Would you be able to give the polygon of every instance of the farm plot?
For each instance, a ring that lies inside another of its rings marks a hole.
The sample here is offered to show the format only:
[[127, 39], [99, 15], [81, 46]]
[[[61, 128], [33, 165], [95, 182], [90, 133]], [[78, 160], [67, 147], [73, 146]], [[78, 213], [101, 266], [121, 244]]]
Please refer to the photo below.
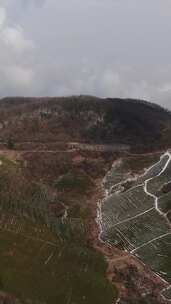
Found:
[[[139, 177], [135, 182], [131, 189], [109, 196], [102, 204], [101, 210], [102, 216], [102, 232], [101, 237], [103, 240], [129, 251], [133, 254], [137, 256], [147, 264], [164, 279], [171, 283], [171, 264], [170, 260], [171, 252], [171, 231], [169, 222], [167, 219], [165, 214], [170, 211], [171, 197], [171, 192], [166, 194], [161, 191], [163, 186], [171, 181], [171, 154], [168, 152], [161, 157], [159, 161], [147, 170], [145, 174]], [[114, 171], [111, 173], [114, 175]]]
[[154, 208], [154, 203], [153, 198], [149, 197], [146, 196], [143, 186], [139, 186], [137, 187], [122, 193], [118, 194], [114, 194], [110, 196], [109, 197], [102, 205], [102, 209], [103, 223], [105, 223], [105, 225], [104, 229], [109, 229], [114, 226], [112, 225], [117, 225], [121, 222], [127, 221], [134, 217], [139, 216], [143, 213], [150, 210]]
[[170, 161], [165, 171], [159, 176], [154, 177], [153, 179], [149, 181], [148, 186], [148, 190], [152, 193], [156, 195], [162, 195], [161, 190], [163, 186], [164, 185], [170, 182], [171, 180], [171, 161]]
[[[158, 157], [155, 155], [156, 156], [145, 157], [143, 156], [127, 158], [120, 159], [117, 163], [114, 164], [113, 168], [109, 171], [104, 180], [104, 186], [106, 190], [110, 193], [113, 192], [112, 190], [120, 186], [123, 186], [125, 189], [125, 184], [128, 180], [129, 184], [127, 189], [132, 187], [133, 186], [141, 185], [146, 179], [154, 176], [155, 175], [159, 174], [163, 167], [165, 165], [169, 158], [170, 157], [166, 155], [162, 157], [158, 161]], [[150, 167], [148, 166], [153, 166], [148, 170], [147, 170], [145, 174], [141, 174], [144, 170], [144, 169]], [[138, 178], [135, 172], [140, 175]], [[157, 163], [153, 163], [155, 162], [155, 159]]]
[[146, 213], [134, 218], [130, 220], [124, 221], [118, 224], [112, 226], [108, 229], [104, 230], [103, 231], [102, 237], [105, 241], [106, 237], [110, 243], [118, 244], [122, 245], [125, 249], [127, 249], [131, 251], [140, 246], [154, 239], [166, 234], [170, 232], [170, 229], [167, 223], [163, 217], [162, 218], [154, 208], [147, 213]]
[[160, 275], [166, 280], [171, 283], [171, 259], [170, 261], [171, 253], [171, 234], [170, 234], [153, 241], [152, 242], [147, 244], [136, 250], [136, 254], [147, 264], [151, 265], [151, 268]]
[[167, 214], [171, 209], [171, 192], [168, 193], [159, 198], [158, 204], [159, 208], [163, 213]]
[[145, 182], [145, 181], [155, 177], [160, 174], [163, 169], [167, 164], [167, 163], [169, 160], [169, 155], [165, 154], [160, 158], [159, 162], [158, 162], [148, 169], [144, 175], [140, 176], [140, 177], [137, 182], [140, 183], [140, 184]]

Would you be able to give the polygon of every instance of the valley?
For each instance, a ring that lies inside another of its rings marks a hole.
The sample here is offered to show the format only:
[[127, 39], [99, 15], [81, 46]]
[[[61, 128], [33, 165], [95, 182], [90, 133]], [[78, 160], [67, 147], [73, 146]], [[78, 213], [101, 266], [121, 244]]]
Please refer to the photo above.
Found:
[[15, 98], [2, 100], [0, 106], [0, 253], [0, 299], [1, 303], [18, 304], [91, 304], [102, 303], [112, 304], [116, 303], [125, 304], [165, 304], [169, 302], [170, 282], [170, 192], [171, 166], [169, 149], [171, 137], [171, 120], [170, 113], [157, 106], [141, 101], [110, 99], [103, 100], [87, 96], [73, 97], [67, 98], [45, 98], [35, 99]]

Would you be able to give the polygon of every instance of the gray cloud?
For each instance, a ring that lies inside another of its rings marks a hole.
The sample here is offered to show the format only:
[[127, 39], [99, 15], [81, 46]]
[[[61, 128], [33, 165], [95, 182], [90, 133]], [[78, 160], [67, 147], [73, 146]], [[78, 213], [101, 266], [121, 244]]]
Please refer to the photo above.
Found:
[[113, 0], [89, 0], [85, 1], [75, 0], [50, 0], [46, 1], [42, 0], [0, 0], [0, 96], [13, 95], [48, 95], [91, 94], [100, 96], [145, 98], [171, 108], [170, 100], [171, 96], [171, 74], [170, 53], [171, 43], [169, 38], [171, 29], [171, 2], [167, 0], [146, 0], [142, 1], [138, 0], [119, 1]]
[[46, 0], [30, 0], [24, 1], [26, 0], [20, 0], [23, 6], [24, 7], [28, 7], [30, 5], [34, 5], [38, 7], [42, 7], [45, 3]]

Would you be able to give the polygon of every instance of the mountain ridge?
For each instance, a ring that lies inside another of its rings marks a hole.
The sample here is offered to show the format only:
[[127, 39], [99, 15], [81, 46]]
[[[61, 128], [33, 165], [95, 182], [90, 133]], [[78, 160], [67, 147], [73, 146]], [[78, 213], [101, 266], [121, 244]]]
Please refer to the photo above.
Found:
[[114, 144], [118, 143], [125, 144], [129, 144], [133, 150], [141, 151], [146, 150], [166, 149], [169, 147], [171, 138], [171, 112], [158, 105], [143, 100], [111, 98], [100, 98], [89, 96], [72, 96], [68, 97], [59, 97], [27, 98], [23, 97], [3, 98], [0, 102], [0, 124], [1, 122], [0, 136], [3, 140], [8, 137], [10, 137], [17, 141], [24, 139], [29, 140], [35, 139], [35, 131], [37, 134], [37, 140], [52, 141], [71, 141], [95, 144]]

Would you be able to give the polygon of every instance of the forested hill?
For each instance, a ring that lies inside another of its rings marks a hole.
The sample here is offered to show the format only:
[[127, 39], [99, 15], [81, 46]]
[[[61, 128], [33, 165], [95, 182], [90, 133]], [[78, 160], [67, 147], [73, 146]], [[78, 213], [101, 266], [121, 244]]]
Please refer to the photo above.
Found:
[[95, 144], [114, 144], [116, 143], [129, 144], [133, 150], [141, 151], [144, 150], [166, 149], [171, 143], [171, 113], [159, 106], [142, 100], [122, 99], [116, 99], [108, 98], [104, 99], [88, 96], [71, 96], [73, 97], [49, 98], [26, 98], [22, 97], [8, 98], [4, 98], [0, 100], [0, 137], [2, 141], [7, 141], [10, 137], [14, 141], [41, 141], [46, 142], [50, 141], [69, 142], [79, 142]]

